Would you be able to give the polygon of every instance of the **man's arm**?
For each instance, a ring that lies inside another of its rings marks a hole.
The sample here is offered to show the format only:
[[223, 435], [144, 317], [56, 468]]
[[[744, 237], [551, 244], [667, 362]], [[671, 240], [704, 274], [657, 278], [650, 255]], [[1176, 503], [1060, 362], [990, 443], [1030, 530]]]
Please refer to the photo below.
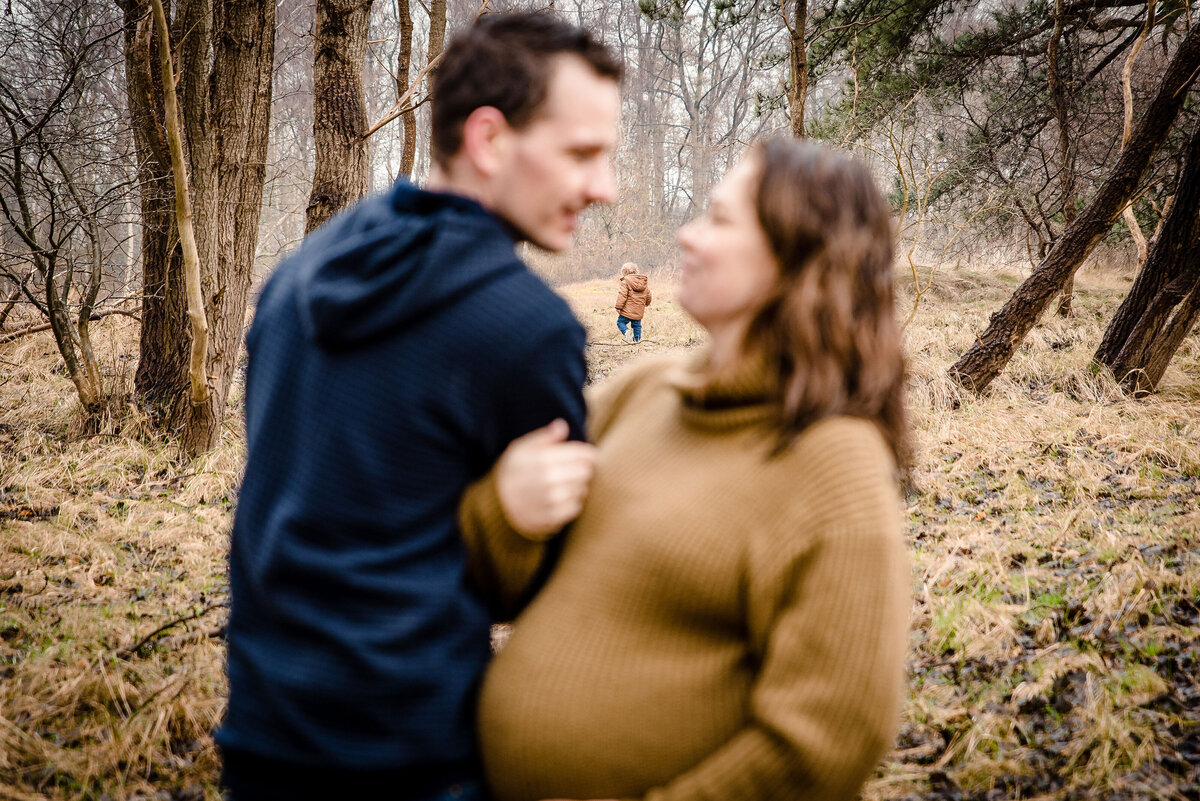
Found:
[[[492, 400], [482, 412], [486, 418], [482, 423], [484, 452], [495, 461], [513, 441], [558, 419], [566, 421], [569, 440], [585, 441], [586, 409], [582, 389], [586, 378], [584, 330], [572, 317], [556, 326], [544, 325], [519, 348], [510, 353], [492, 374], [490, 390], [484, 394]], [[554, 531], [541, 533], [532, 538], [517, 531], [503, 514], [494, 469], [467, 490], [460, 506], [459, 523], [471, 557], [472, 573], [500, 617], [514, 615], [546, 580], [561, 548]]]
[[586, 440], [586, 405], [583, 394], [586, 374], [584, 329], [571, 317], [568, 322], [531, 331], [520, 348], [505, 356], [505, 364], [499, 371], [489, 392], [493, 402], [488, 412], [492, 420], [485, 445], [496, 459], [513, 440], [560, 418], [568, 423], [571, 440]]

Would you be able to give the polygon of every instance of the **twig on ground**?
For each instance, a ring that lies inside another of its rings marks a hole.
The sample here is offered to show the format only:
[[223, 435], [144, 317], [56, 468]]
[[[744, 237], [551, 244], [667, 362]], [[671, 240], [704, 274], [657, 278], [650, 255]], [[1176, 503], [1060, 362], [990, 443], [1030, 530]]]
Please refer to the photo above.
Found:
[[636, 343], [628, 342], [613, 343], [609, 342], [594, 341], [586, 342], [586, 346], [613, 347], [632, 347], [636, 345], [649, 343], [660, 344], [658, 341], [650, 339], [643, 339]]
[[200, 610], [173, 620], [159, 627], [144, 637], [134, 645], [119, 650], [116, 655], [123, 658], [138, 654], [144, 648], [149, 645], [162, 634], [177, 625], [198, 619], [212, 611], [221, 608], [227, 608], [230, 603], [226, 600], [207, 605]]

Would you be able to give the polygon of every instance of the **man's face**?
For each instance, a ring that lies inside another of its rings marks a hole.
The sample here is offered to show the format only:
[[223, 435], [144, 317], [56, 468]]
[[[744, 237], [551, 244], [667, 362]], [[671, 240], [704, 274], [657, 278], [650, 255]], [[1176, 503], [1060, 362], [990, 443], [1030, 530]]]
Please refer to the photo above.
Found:
[[610, 160], [617, 144], [620, 101], [618, 83], [596, 74], [583, 60], [573, 55], [556, 58], [544, 103], [525, 127], [506, 131], [492, 197], [492, 210], [513, 225], [525, 239], [553, 253], [570, 248], [580, 213], [593, 203], [616, 201], [616, 185]]

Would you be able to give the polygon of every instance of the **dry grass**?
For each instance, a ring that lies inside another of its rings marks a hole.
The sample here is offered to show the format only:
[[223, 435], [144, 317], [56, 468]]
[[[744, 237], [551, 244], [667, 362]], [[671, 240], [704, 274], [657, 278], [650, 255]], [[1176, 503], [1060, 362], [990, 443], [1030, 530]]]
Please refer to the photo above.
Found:
[[911, 692], [899, 748], [864, 795], [872, 799], [914, 796], [942, 798], [1196, 798], [1200, 788], [1200, 649], [1195, 641], [1200, 633], [1200, 343], [1194, 335], [1180, 351], [1159, 395], [1145, 402], [1126, 399], [1107, 375], [1093, 371], [1089, 357], [1129, 280], [1119, 275], [1083, 272], [1078, 278], [1074, 318], [1046, 317], [983, 399], [963, 394], [943, 373], [1020, 279], [1014, 275], [943, 275], [906, 331], [912, 378], [912, 405], [920, 458], [918, 486], [906, 509], [915, 562]]
[[[865, 799], [1196, 798], [1200, 781], [1200, 647], [1200, 338], [1186, 342], [1157, 397], [1134, 402], [1089, 367], [1090, 353], [1129, 280], [1113, 273], [1081, 273], [1075, 319], [1046, 319], [984, 399], [962, 394], [943, 373], [1015, 285], [1017, 274], [945, 270], [924, 297], [906, 333], [911, 362], [913, 415], [920, 452], [916, 488], [907, 500], [915, 601], [910, 662], [911, 687], [900, 744], [864, 792]], [[217, 760], [209, 735], [223, 705], [222, 640], [226, 540], [243, 451], [234, 414], [220, 449], [189, 464], [168, 441], [153, 436], [134, 408], [113, 415], [97, 436], [81, 437], [73, 393], [46, 336], [0, 347], [0, 799], [214, 799]], [[589, 366], [595, 381], [641, 351], [688, 347], [702, 338], [673, 302], [668, 276], [651, 277], [656, 300], [647, 314], [642, 345], [625, 345], [615, 329], [615, 279], [576, 284], [563, 290], [589, 331]], [[134, 332], [127, 322], [106, 321], [99, 332], [111, 381], [127, 386], [135, 350]]]
[[[229, 517], [243, 453], [234, 419], [219, 450], [189, 464], [169, 442], [150, 434], [136, 408], [114, 416], [97, 436], [81, 437], [72, 385], [56, 368], [56, 354], [48, 335], [23, 340], [1, 350], [0, 415], [0, 798], [153, 798], [162, 793], [181, 799], [217, 798], [212, 785], [218, 766], [209, 735], [223, 708], [223, 647], [218, 637], [227, 590], [224, 560]], [[105, 321], [101, 337], [120, 346], [108, 354], [106, 373], [119, 392], [127, 385], [137, 337], [129, 323]], [[195, 619], [167, 628], [145, 644], [142, 640], [166, 624], [187, 617]]]
[[562, 291], [575, 313], [587, 330], [587, 354], [589, 378], [594, 382], [602, 380], [623, 363], [641, 353], [699, 345], [704, 339], [704, 331], [684, 314], [674, 299], [674, 285], [658, 281], [653, 274], [649, 279], [653, 302], [646, 311], [642, 329], [642, 340], [637, 346], [624, 341], [616, 326], [617, 313], [614, 307], [618, 289], [617, 278], [595, 280], [570, 285]]

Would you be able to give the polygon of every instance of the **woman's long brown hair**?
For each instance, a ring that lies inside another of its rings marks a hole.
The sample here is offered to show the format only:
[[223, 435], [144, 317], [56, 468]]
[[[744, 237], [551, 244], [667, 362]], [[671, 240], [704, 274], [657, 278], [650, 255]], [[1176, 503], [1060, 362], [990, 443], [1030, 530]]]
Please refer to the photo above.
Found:
[[795, 139], [773, 139], [760, 144], [751, 152], [760, 170], [756, 202], [758, 219], [780, 268], [772, 294], [752, 322], [747, 335], [746, 347], [760, 350], [779, 376], [780, 447], [786, 447], [800, 431], [818, 420], [838, 414], [876, 421], [903, 475], [912, 465], [904, 401], [905, 366], [895, 317], [892, 269], [893, 235], [889, 208], [866, 168], [835, 151]]

